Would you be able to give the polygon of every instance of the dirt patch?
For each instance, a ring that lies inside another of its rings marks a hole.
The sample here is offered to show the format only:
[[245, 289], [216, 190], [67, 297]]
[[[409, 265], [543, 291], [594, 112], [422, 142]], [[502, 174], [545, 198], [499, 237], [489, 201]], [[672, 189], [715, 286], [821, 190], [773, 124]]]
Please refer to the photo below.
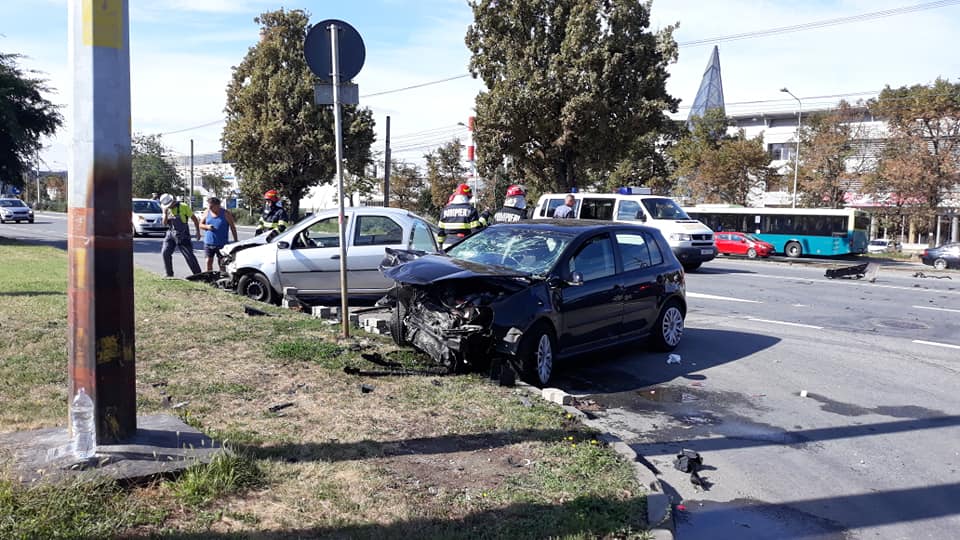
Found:
[[399, 454], [380, 460], [380, 464], [399, 480], [414, 487], [434, 492], [441, 490], [466, 490], [487, 491], [496, 489], [509, 479], [527, 475], [532, 469], [536, 455], [530, 443], [522, 443], [456, 452], [449, 441], [419, 443], [402, 443], [390, 451]]

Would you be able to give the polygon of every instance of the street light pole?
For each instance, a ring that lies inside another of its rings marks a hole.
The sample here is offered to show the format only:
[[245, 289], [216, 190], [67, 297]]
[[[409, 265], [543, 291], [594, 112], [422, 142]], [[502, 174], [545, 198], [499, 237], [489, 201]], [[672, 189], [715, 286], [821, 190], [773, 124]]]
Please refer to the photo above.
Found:
[[800, 133], [802, 117], [802, 101], [785, 87], [780, 90], [780, 91], [788, 94], [796, 100], [798, 101], [799, 106], [797, 115], [798, 119], [798, 123], [796, 132], [797, 146], [795, 158], [794, 177], [792, 203], [792, 207], [796, 209], [797, 201], [798, 175], [800, 151]]

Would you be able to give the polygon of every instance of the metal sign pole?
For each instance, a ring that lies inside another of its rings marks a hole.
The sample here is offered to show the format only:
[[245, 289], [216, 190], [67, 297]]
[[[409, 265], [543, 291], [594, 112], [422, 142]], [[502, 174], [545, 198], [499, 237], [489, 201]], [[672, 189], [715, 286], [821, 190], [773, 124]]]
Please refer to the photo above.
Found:
[[335, 24], [329, 24], [331, 42], [334, 122], [335, 126], [336, 172], [338, 184], [339, 204], [340, 269], [342, 336], [348, 338], [350, 332], [349, 323], [348, 302], [346, 232], [347, 223], [345, 219], [344, 202], [344, 186], [342, 157], [343, 153], [342, 142], [342, 121], [341, 117], [338, 37], [339, 27]]

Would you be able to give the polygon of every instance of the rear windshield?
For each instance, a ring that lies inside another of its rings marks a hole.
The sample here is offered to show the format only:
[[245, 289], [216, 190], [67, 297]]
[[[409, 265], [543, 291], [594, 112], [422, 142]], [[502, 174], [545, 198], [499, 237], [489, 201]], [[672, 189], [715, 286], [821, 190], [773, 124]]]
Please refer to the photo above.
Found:
[[9, 199], [7, 200], [0, 200], [0, 207], [24, 207], [26, 206], [21, 200], [17, 199]]
[[673, 199], [667, 198], [645, 198], [642, 202], [647, 212], [653, 219], [676, 220], [689, 220], [690, 218], [684, 211]]
[[162, 213], [159, 204], [155, 201], [133, 201], [133, 213], [152, 214], [157, 214]]

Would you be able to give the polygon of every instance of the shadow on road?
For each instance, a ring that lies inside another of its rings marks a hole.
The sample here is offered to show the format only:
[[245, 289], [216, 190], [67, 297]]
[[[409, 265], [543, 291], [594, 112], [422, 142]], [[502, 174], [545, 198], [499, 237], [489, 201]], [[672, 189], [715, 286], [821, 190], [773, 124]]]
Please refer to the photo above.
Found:
[[765, 335], [716, 329], [686, 328], [682, 342], [674, 353], [681, 356], [681, 364], [667, 364], [668, 353], [650, 353], [643, 342], [604, 352], [584, 355], [558, 367], [553, 385], [572, 393], [613, 393], [624, 392], [671, 381], [679, 377], [692, 380], [703, 380], [705, 376], [698, 373], [716, 366], [741, 359], [773, 346], [779, 342], [779, 338]]

